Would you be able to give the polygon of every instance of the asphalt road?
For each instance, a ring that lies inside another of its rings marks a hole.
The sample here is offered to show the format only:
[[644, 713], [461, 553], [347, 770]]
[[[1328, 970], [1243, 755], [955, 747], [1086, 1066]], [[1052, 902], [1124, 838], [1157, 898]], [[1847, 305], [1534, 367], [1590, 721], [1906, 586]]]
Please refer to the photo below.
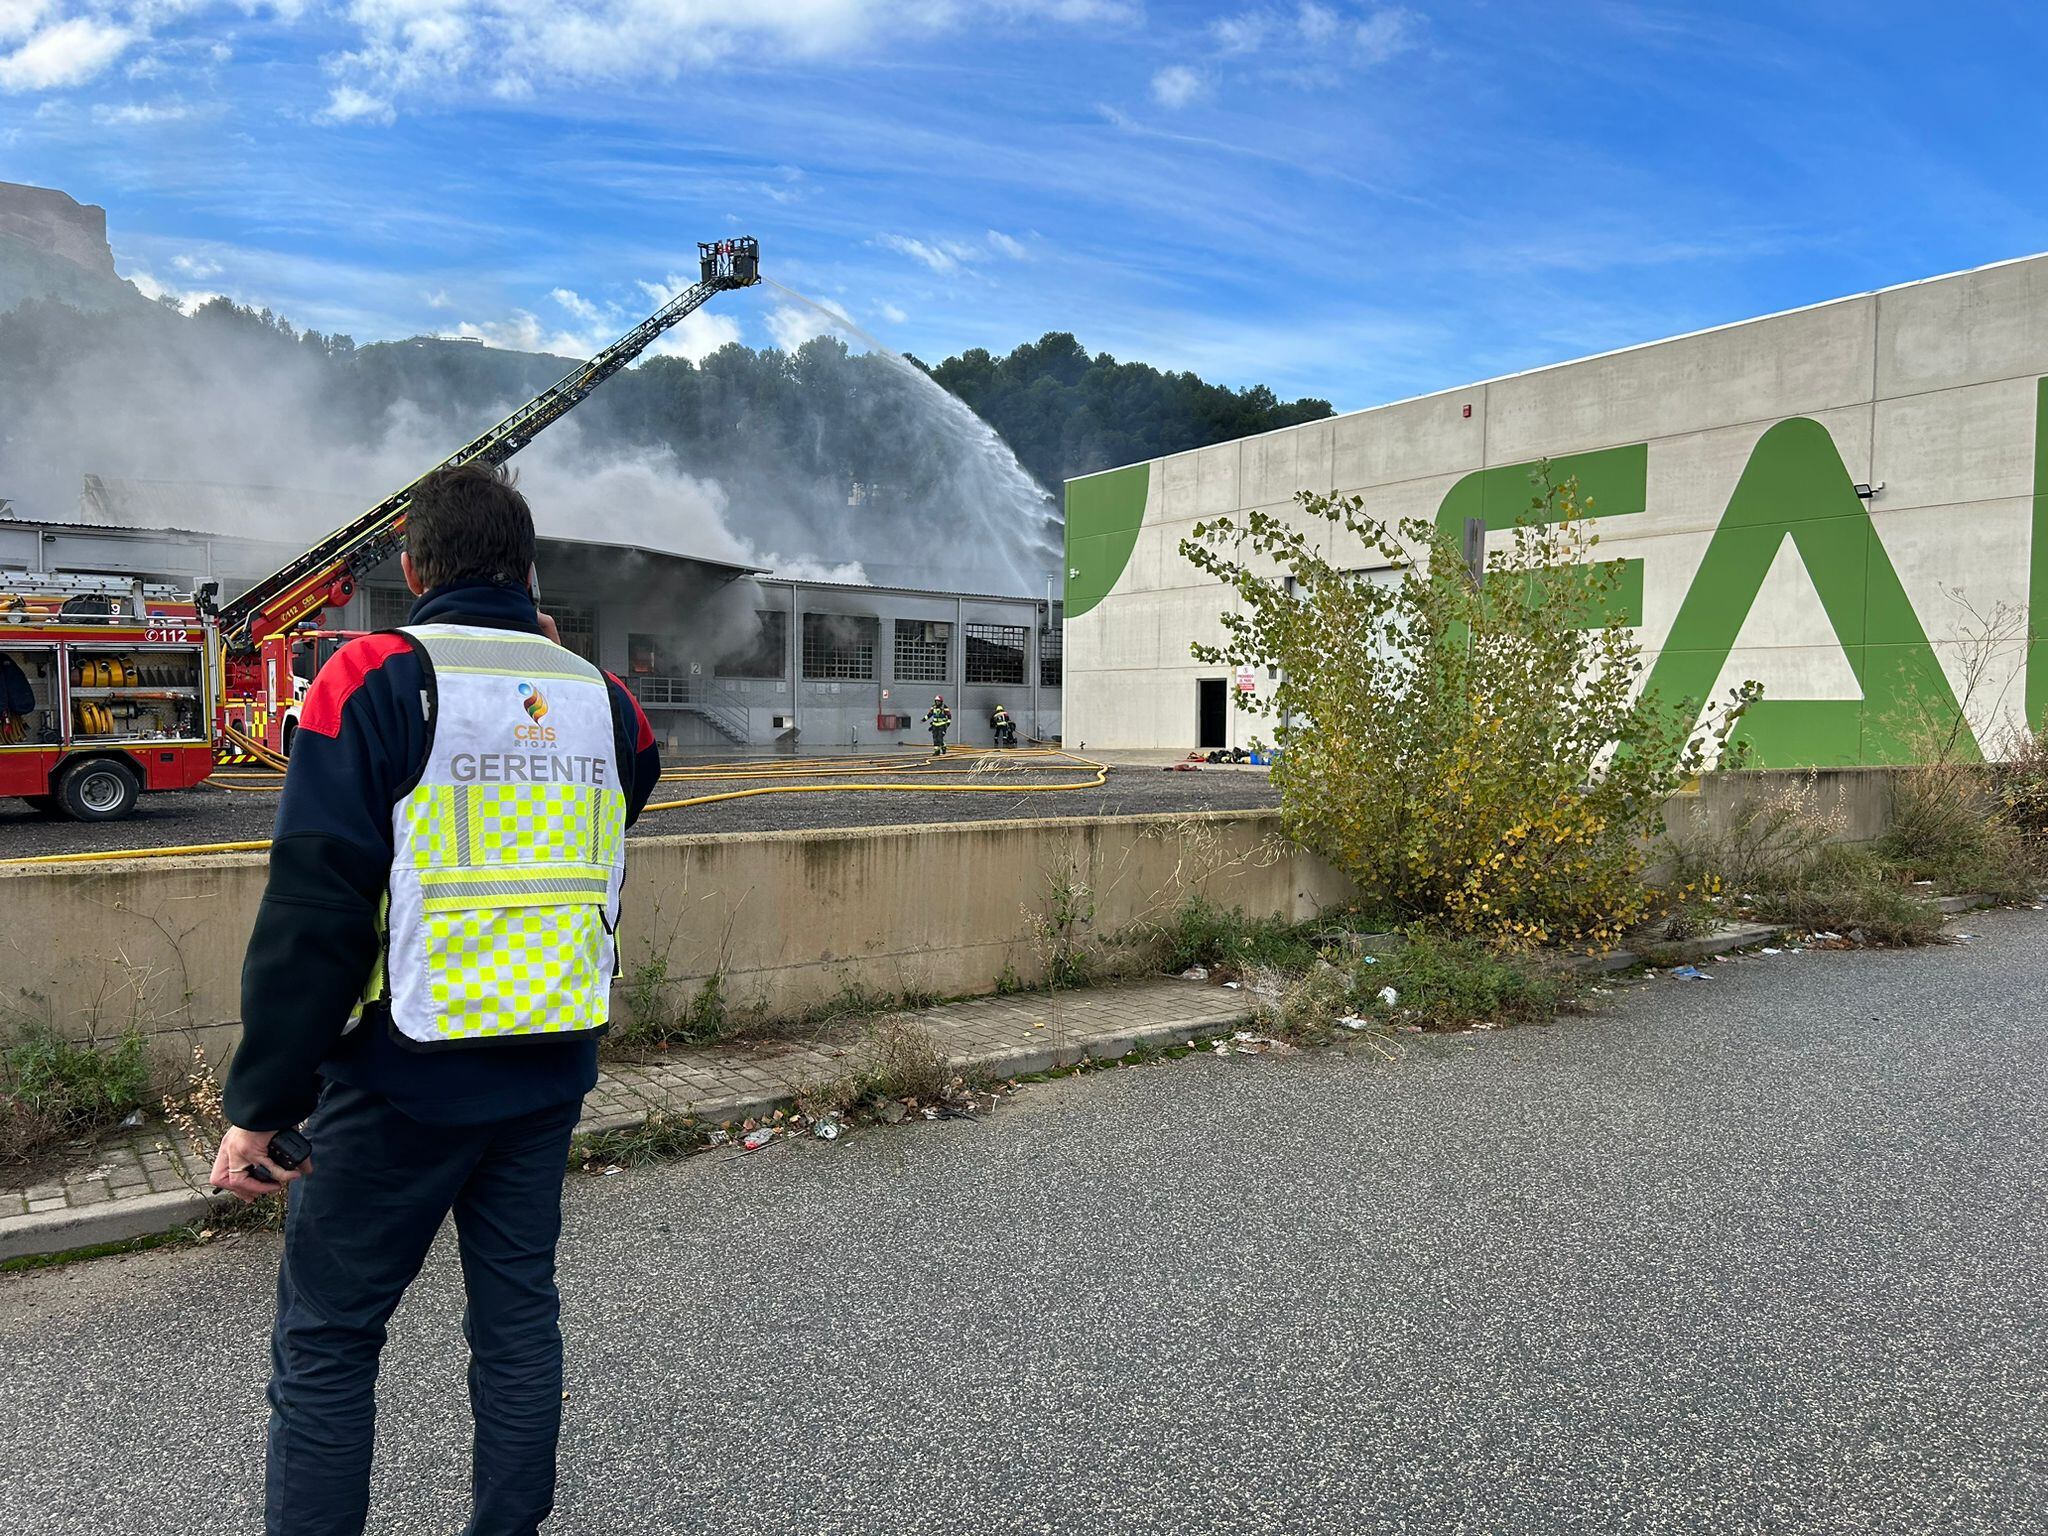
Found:
[[[1812, 953], [1714, 966], [1711, 984], [1655, 979], [1557, 1027], [1421, 1040], [1398, 1063], [1325, 1054], [1157, 1065], [1033, 1088], [985, 1123], [922, 1125], [573, 1183], [564, 1258], [572, 1382], [557, 1532], [851, 1533], [1771, 1533], [2023, 1536], [2048, 1529], [2043, 1084], [2048, 917], [2024, 913], [1967, 918], [1977, 944], [1915, 953]], [[271, 1239], [71, 1268], [0, 1283], [0, 1528], [13, 1532], [253, 1530]], [[374, 1530], [452, 1533], [462, 1522], [466, 1440], [453, 1254], [442, 1248], [392, 1330]]]
[[[973, 820], [1159, 813], [1278, 806], [1277, 797], [1264, 773], [1238, 771], [1166, 772], [1150, 767], [1112, 767], [1105, 785], [1052, 792], [941, 793], [920, 791], [766, 795], [650, 815], [634, 829], [638, 835], [696, 832], [747, 832], [809, 827], [928, 824]], [[202, 786], [193, 790], [144, 795], [134, 815], [114, 823], [86, 824], [43, 817], [18, 800], [0, 799], [0, 857], [262, 840], [270, 837], [278, 801], [275, 793], [238, 793]], [[748, 787], [757, 781], [700, 781], [661, 784], [656, 801]], [[1072, 769], [1062, 772], [1019, 772], [1008, 777], [1017, 783], [1074, 784], [1088, 776]], [[914, 782], [923, 765], [914, 757], [879, 778]]]

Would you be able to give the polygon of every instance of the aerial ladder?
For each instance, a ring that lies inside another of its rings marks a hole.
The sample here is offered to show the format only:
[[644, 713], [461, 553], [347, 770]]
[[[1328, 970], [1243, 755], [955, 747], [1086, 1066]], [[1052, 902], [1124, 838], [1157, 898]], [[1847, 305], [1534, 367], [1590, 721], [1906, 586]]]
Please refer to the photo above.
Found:
[[[224, 658], [244, 657], [258, 651], [267, 638], [288, 632], [326, 608], [346, 605], [360, 579], [402, 547], [410, 502], [424, 474], [229, 601], [215, 607], [209, 593], [201, 593], [201, 604], [215, 621]], [[753, 285], [760, 280], [758, 241], [750, 237], [699, 243], [701, 278], [619, 339], [428, 472], [468, 463], [503, 464], [639, 356], [653, 341], [720, 292]]]

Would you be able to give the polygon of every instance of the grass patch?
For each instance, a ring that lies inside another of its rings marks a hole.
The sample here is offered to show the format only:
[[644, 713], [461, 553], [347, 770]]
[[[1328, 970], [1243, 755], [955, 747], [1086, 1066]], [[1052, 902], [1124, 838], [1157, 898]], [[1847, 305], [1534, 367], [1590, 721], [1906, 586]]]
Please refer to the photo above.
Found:
[[947, 1054], [933, 1035], [910, 1019], [888, 1015], [875, 1022], [860, 1045], [860, 1064], [840, 1077], [807, 1086], [797, 1095], [799, 1111], [813, 1119], [830, 1114], [867, 1115], [891, 1101], [938, 1102], [965, 1085], [952, 1072]]
[[1857, 845], [1829, 845], [1799, 868], [1784, 873], [1763, 890], [1745, 894], [1745, 907], [1756, 917], [1818, 932], [1830, 931], [1874, 945], [1888, 947], [1928, 944], [1939, 939], [1944, 917], [1915, 892], [1902, 873], [1875, 850]]
[[723, 972], [713, 971], [684, 996], [685, 981], [670, 976], [665, 955], [657, 955], [631, 969], [625, 989], [626, 1019], [614, 1021], [605, 1038], [611, 1049], [633, 1052], [715, 1044], [733, 1036], [740, 1027], [727, 994]]
[[21, 1273], [56, 1268], [101, 1258], [120, 1256], [194, 1241], [195, 1231], [190, 1227], [182, 1227], [169, 1232], [151, 1234], [110, 1242], [90, 1245], [49, 1254], [22, 1255], [0, 1262], [0, 1274]]
[[568, 1161], [571, 1169], [595, 1165], [634, 1167], [684, 1158], [712, 1144], [711, 1131], [692, 1116], [653, 1113], [635, 1125], [579, 1135], [572, 1139]]
[[1300, 924], [1277, 917], [1251, 918], [1239, 907], [1224, 909], [1197, 894], [1186, 899], [1159, 928], [1164, 968], [1175, 973], [1194, 967], [1220, 968], [1234, 975], [1259, 968], [1304, 974], [1331, 951], [1343, 948], [1365, 920], [1360, 912], [1332, 912]]
[[17, 1024], [11, 1039], [0, 1050], [0, 1160], [24, 1161], [64, 1141], [89, 1136], [116, 1125], [133, 1111], [154, 1104], [154, 1078], [146, 1043], [140, 1033], [127, 1033], [112, 1048], [67, 1040], [45, 1021], [27, 1020]]
[[[1403, 1022], [1431, 1029], [1465, 1028], [1479, 1023], [1545, 1023], [1575, 1002], [1584, 984], [1577, 973], [1520, 955], [1495, 951], [1474, 938], [1448, 936], [1423, 927], [1409, 930], [1406, 943], [1355, 971], [1354, 999]], [[1391, 1009], [1378, 1001], [1379, 990], [1388, 986], [1399, 995]]]

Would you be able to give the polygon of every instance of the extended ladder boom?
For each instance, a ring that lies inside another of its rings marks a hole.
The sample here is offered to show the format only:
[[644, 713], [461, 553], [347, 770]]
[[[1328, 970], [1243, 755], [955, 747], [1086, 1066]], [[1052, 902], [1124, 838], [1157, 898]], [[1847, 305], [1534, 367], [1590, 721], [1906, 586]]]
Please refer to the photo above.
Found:
[[[254, 651], [266, 636], [294, 626], [324, 608], [347, 603], [358, 579], [401, 548], [410, 500], [423, 475], [218, 609], [221, 648], [230, 655]], [[477, 462], [501, 465], [632, 361], [659, 336], [722, 291], [759, 282], [758, 243], [751, 238], [699, 244], [701, 279], [602, 351], [434, 468]]]

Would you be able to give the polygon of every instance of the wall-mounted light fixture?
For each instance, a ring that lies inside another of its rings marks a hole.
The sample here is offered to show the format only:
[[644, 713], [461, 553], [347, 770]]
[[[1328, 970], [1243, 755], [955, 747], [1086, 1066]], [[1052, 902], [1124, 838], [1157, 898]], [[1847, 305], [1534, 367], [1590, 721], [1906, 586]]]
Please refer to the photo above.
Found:
[[1858, 483], [1853, 486], [1856, 495], [1861, 499], [1868, 501], [1873, 499], [1885, 490], [1885, 482], [1879, 481], [1874, 484]]

